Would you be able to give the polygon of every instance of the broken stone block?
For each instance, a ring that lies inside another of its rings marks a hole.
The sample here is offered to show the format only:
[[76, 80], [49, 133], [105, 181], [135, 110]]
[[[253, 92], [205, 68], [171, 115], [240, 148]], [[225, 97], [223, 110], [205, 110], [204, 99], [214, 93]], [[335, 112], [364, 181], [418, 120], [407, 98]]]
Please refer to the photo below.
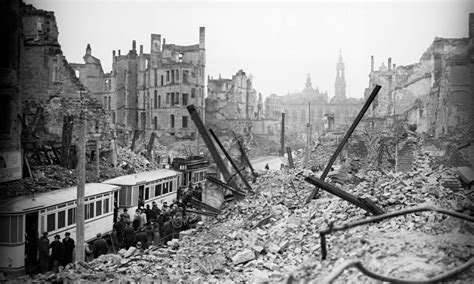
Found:
[[255, 259], [255, 255], [253, 251], [249, 249], [246, 249], [238, 253], [232, 257], [232, 261], [234, 265], [236, 265], [247, 262], [251, 260]]

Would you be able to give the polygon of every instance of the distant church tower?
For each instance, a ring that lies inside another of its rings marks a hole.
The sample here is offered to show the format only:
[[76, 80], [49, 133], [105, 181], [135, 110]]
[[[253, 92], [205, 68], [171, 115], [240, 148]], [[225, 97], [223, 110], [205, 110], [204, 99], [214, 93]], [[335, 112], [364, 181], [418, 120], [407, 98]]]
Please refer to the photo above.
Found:
[[342, 56], [340, 51], [338, 61], [336, 66], [336, 70], [335, 91], [335, 96], [334, 100], [337, 101], [342, 101], [346, 99], [346, 86], [344, 70], [344, 64]]
[[311, 78], [309, 72], [306, 79], [305, 88], [306, 89], [312, 89], [312, 83]]

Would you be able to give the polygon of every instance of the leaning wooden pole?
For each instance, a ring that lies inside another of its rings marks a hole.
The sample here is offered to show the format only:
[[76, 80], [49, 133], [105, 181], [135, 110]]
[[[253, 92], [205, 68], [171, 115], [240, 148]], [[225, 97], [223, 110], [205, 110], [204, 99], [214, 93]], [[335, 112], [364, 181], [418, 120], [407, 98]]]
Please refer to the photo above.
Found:
[[249, 191], [252, 191], [252, 188], [248, 182], [243, 175], [241, 171], [237, 166], [222, 144], [212, 129], [209, 129], [209, 132], [216, 142], [224, 154], [226, 158], [227, 158], [234, 169], [246, 186]]
[[[355, 119], [336, 150], [332, 156], [320, 178], [323, 182], [324, 181], [331, 168], [337, 157], [342, 150], [346, 143], [357, 126], [370, 106], [373, 101], [382, 87], [380, 85], [376, 85], [374, 89], [368, 98], [358, 115]], [[318, 187], [315, 187], [310, 195], [307, 199], [305, 203], [309, 203], [314, 197], [318, 191]]]
[[281, 132], [280, 143], [281, 145], [280, 156], [284, 156], [285, 150], [285, 113], [282, 113], [281, 120]]
[[76, 219], [76, 242], [75, 257], [75, 261], [84, 261], [85, 245], [85, 211], [84, 203], [85, 189], [85, 159], [86, 137], [86, 125], [85, 114], [81, 110], [79, 126], [78, 157], [77, 173], [78, 175], [77, 198]]
[[219, 154], [217, 149], [204, 125], [198, 112], [194, 105], [188, 105], [187, 109], [191, 116], [191, 118], [198, 129], [199, 133], [208, 149], [219, 170], [222, 174], [225, 180], [231, 187], [238, 188], [234, 180], [232, 180], [232, 176], [225, 165], [224, 161]]

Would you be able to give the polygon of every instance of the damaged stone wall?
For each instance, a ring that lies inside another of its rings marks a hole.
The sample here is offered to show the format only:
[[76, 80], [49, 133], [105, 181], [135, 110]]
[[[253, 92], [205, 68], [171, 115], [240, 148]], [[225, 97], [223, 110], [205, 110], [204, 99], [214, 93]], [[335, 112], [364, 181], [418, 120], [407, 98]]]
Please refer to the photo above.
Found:
[[[20, 75], [19, 80], [23, 99], [22, 110], [25, 126], [23, 130], [22, 143], [38, 143], [61, 142], [64, 115], [71, 115], [77, 119], [81, 110], [86, 109], [88, 114], [88, 119], [93, 122], [89, 126], [89, 133], [95, 132], [95, 124], [100, 125], [100, 130], [109, 132], [105, 114], [99, 102], [92, 98], [76, 76], [74, 69], [70, 66], [62, 52], [58, 39], [58, 30], [53, 12], [36, 9], [31, 5], [22, 4], [21, 10], [22, 20], [25, 31], [23, 41], [24, 46], [20, 54]], [[77, 137], [77, 133], [73, 133], [73, 137]], [[81, 105], [81, 97], [84, 98]], [[77, 132], [76, 127], [73, 132]]]

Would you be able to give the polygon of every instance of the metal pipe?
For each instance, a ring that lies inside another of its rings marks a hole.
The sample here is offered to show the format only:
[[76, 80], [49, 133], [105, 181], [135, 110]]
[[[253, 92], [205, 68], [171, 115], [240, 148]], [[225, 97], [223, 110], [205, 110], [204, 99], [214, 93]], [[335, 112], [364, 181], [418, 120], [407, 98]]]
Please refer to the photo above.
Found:
[[[325, 179], [337, 157], [342, 150], [345, 145], [353, 132], [361, 120], [371, 104], [377, 95], [381, 88], [381, 85], [376, 85], [374, 89], [368, 98], [360, 112], [353, 122], [351, 126], [346, 133], [344, 137], [338, 147], [329, 161], [320, 178], [323, 182]], [[308, 197], [305, 203], [309, 203], [314, 197], [318, 191], [317, 186]]]

